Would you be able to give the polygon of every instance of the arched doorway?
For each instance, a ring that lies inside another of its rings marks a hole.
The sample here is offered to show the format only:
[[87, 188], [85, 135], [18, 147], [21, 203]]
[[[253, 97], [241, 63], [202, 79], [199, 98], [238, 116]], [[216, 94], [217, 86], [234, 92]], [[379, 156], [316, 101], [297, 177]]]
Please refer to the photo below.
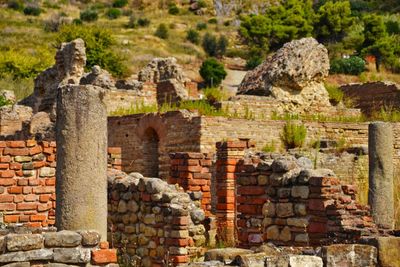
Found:
[[157, 133], [153, 128], [149, 127], [145, 131], [143, 138], [143, 158], [144, 162], [143, 167], [144, 167], [143, 171], [143, 175], [147, 177], [158, 177], [159, 175], [159, 137]]

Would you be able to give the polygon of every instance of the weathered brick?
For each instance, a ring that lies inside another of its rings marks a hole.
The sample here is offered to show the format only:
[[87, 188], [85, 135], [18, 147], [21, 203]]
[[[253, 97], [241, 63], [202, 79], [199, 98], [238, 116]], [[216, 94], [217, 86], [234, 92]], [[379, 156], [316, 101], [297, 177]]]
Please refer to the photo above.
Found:
[[6, 195], [2, 194], [4, 195], [0, 195], [0, 203], [9, 203], [13, 202], [14, 196], [12, 195]]
[[34, 203], [18, 203], [17, 206], [17, 210], [35, 210], [37, 208], [38, 204]]
[[16, 206], [14, 203], [0, 203], [0, 210], [13, 211], [15, 210]]
[[117, 261], [117, 251], [114, 249], [102, 249], [100, 250], [92, 250], [92, 264], [98, 265], [110, 263], [116, 263]]
[[27, 148], [12, 148], [6, 147], [3, 152], [4, 155], [19, 156], [25, 156], [29, 155], [29, 149]]
[[7, 186], [14, 185], [16, 184], [16, 180], [14, 179], [9, 179], [11, 178], [5, 179], [7, 178], [4, 178], [0, 179], [0, 186]]
[[3, 178], [11, 178], [15, 176], [15, 171], [13, 170], [2, 170], [0, 173], [0, 177]]
[[4, 222], [7, 223], [17, 223], [19, 220], [19, 215], [4, 215]]
[[15, 148], [24, 148], [25, 146], [25, 141], [7, 141], [7, 143], [8, 147]]

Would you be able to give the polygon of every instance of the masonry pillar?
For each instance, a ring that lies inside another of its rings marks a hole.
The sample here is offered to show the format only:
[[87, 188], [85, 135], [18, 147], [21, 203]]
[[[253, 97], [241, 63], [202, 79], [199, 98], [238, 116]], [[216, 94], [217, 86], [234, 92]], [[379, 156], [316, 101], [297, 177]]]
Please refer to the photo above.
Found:
[[89, 85], [67, 85], [59, 88], [57, 103], [57, 120], [56, 131], [57, 153], [56, 188], [56, 225], [59, 230], [82, 230], [91, 229], [99, 231], [103, 240], [107, 238], [107, 119], [106, 107], [102, 101], [103, 95], [101, 88]]
[[217, 200], [216, 210], [217, 216], [217, 238], [228, 246], [234, 246], [236, 242], [235, 224], [236, 218], [236, 201], [235, 197], [236, 195], [235, 190], [236, 184], [235, 177], [236, 167], [238, 163], [244, 156], [244, 151], [247, 146], [247, 142], [243, 141], [229, 141], [225, 142], [217, 142], [217, 169], [216, 178]]
[[373, 218], [378, 227], [382, 228], [393, 229], [394, 227], [394, 210], [393, 165], [393, 131], [391, 123], [378, 122], [374, 122], [369, 125], [369, 188], [368, 201], [372, 211]]

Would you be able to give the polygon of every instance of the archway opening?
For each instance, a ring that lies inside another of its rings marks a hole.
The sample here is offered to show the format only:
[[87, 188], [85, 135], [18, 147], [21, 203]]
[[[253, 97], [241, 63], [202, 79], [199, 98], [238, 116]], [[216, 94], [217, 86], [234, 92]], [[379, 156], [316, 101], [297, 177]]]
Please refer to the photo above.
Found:
[[143, 158], [144, 162], [143, 167], [144, 167], [143, 171], [143, 175], [147, 177], [158, 177], [159, 175], [159, 137], [156, 131], [152, 128], [147, 128], [144, 135], [143, 146]]

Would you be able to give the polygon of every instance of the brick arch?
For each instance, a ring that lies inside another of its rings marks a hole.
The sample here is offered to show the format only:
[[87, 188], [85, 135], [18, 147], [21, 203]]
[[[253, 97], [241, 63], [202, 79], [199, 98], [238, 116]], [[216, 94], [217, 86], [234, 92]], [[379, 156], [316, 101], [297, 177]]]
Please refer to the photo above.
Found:
[[154, 129], [158, 136], [160, 143], [162, 143], [165, 138], [167, 133], [166, 131], [166, 127], [165, 123], [159, 114], [148, 114], [141, 118], [138, 125], [138, 135], [142, 140], [145, 138], [147, 129], [150, 128]]

